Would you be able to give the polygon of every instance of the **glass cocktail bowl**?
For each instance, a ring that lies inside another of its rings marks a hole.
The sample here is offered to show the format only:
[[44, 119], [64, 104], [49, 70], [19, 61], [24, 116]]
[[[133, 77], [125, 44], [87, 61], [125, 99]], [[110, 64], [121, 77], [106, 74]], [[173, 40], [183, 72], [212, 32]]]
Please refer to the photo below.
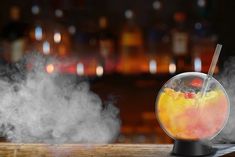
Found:
[[187, 140], [191, 141], [208, 140], [212, 139], [215, 136], [222, 130], [226, 123], [229, 115], [230, 107], [229, 100], [225, 90], [219, 82], [215, 78], [211, 77], [208, 83], [208, 87], [204, 95], [202, 97], [202, 88], [204, 79], [206, 79], [207, 75], [202, 73], [194, 72], [188, 72], [177, 75], [169, 80], [162, 88], [159, 93], [156, 102], [156, 114], [160, 124], [164, 131], [172, 138], [176, 140]]

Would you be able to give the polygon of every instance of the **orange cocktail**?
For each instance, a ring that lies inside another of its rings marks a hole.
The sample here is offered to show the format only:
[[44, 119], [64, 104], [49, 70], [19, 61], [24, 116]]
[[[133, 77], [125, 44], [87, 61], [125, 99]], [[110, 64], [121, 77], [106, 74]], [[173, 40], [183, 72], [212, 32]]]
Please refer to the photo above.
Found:
[[[202, 98], [200, 92], [175, 90], [174, 88], [170, 88], [170, 86], [165, 86], [160, 93], [158, 97], [157, 104], [157, 115], [161, 125], [168, 135], [175, 139], [190, 140], [209, 139], [215, 136], [224, 126], [227, 120], [229, 112], [229, 101], [227, 95], [221, 85], [219, 86], [213, 85], [213, 89], [209, 90]], [[191, 78], [185, 82], [192, 84]], [[188, 88], [193, 88], [192, 86]]]

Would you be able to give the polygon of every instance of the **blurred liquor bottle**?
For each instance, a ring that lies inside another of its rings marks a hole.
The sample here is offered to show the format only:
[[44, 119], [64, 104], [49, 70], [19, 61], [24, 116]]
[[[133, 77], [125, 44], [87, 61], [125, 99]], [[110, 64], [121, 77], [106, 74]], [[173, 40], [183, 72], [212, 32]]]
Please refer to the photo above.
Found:
[[109, 73], [115, 70], [116, 63], [115, 58], [115, 38], [110, 29], [109, 28], [109, 23], [107, 18], [103, 16], [104, 17], [100, 17], [99, 22], [99, 47], [100, 57], [101, 55], [100, 61], [104, 68], [105, 72], [105, 73]]
[[4, 47], [5, 59], [9, 62], [14, 63], [20, 61], [23, 56], [25, 51], [26, 39], [26, 31], [27, 25], [23, 22], [21, 20], [21, 11], [19, 7], [17, 6], [12, 6], [10, 9], [10, 20], [8, 24], [3, 28], [2, 33], [1, 35], [4, 41]]
[[187, 29], [186, 22], [186, 14], [183, 12], [176, 12], [174, 15], [174, 27], [172, 28], [171, 35], [172, 46], [172, 50], [174, 57], [175, 62], [176, 60], [176, 67], [178, 72], [181, 72], [187, 69], [184, 68], [187, 68], [190, 63], [190, 46], [189, 48], [190, 41], [189, 30]]
[[208, 25], [207, 21], [203, 20], [198, 20], [200, 21], [195, 22], [194, 26], [194, 30], [192, 36], [192, 43], [193, 41], [192, 48], [192, 55], [194, 62], [193, 66], [195, 71], [202, 71], [206, 72], [208, 70], [212, 56], [214, 45], [213, 37], [210, 35], [209, 34]]
[[155, 67], [155, 72], [153, 73], [168, 73], [169, 66], [171, 59], [169, 33], [168, 35], [167, 30], [168, 26], [164, 21], [161, 10], [162, 4], [160, 1], [155, 1], [153, 4], [153, 11], [151, 14], [152, 19], [151, 22], [152, 23], [147, 36], [147, 44], [149, 60], [149, 70], [151, 74], [152, 69], [151, 71], [151, 69], [154, 64]]
[[27, 51], [32, 52], [42, 52], [42, 45], [43, 41], [45, 38], [45, 32], [43, 20], [40, 17], [42, 16], [39, 4], [38, 3], [34, 3], [36, 4], [33, 4], [31, 9], [32, 15], [32, 24], [30, 24], [29, 35], [29, 41], [31, 43], [27, 45]]
[[[54, 55], [56, 55], [60, 57], [66, 57], [70, 54], [71, 48], [71, 37], [67, 29], [63, 24], [63, 20], [64, 21], [66, 17], [64, 17], [64, 11], [65, 10], [61, 9], [65, 7], [65, 3], [63, 6], [62, 8], [62, 5], [58, 5], [59, 6], [54, 10], [54, 14], [55, 20], [54, 24], [51, 25], [53, 26], [49, 28], [51, 33], [53, 33], [52, 36], [53, 41], [51, 41], [51, 45]], [[63, 1], [59, 1], [59, 3], [57, 4], [62, 4], [64, 3]]]
[[152, 28], [151, 27], [148, 33], [148, 49], [149, 53], [155, 55], [153, 54], [160, 53], [162, 48], [163, 48], [162, 45], [164, 41], [164, 37], [167, 37], [165, 36], [167, 31], [166, 28], [166, 26], [161, 19], [156, 17], [155, 22]]
[[120, 55], [119, 70], [121, 70], [121, 72], [128, 73], [136, 73], [141, 72], [144, 68], [145, 70], [145, 64], [143, 52], [143, 42], [142, 33], [140, 27], [136, 24], [134, 19], [134, 15], [133, 11], [129, 10], [128, 10], [125, 12], [126, 22], [121, 32], [120, 41]]
[[65, 57], [69, 56], [69, 55], [71, 52], [71, 37], [66, 28], [62, 25], [58, 25], [57, 28], [52, 31], [54, 33], [53, 35], [53, 39], [54, 41], [52, 45], [54, 50], [54, 54], [60, 57]]
[[192, 39], [193, 44], [192, 45], [192, 53], [194, 62], [193, 67], [194, 65], [193, 69], [196, 71], [200, 71], [207, 72], [209, 68], [212, 58], [215, 46], [215, 43], [217, 39], [216, 35], [213, 32], [210, 23], [207, 18], [208, 14], [207, 4], [206, 2], [208, 1], [198, 0], [198, 5], [196, 9], [197, 14], [196, 19], [193, 30]]

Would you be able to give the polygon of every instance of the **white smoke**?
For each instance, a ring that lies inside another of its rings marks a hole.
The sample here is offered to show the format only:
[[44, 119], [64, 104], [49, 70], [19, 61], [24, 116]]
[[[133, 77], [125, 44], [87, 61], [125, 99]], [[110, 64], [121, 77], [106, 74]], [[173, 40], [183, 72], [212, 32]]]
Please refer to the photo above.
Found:
[[222, 84], [226, 91], [230, 100], [230, 113], [228, 121], [225, 127], [222, 131], [214, 140], [214, 142], [219, 143], [234, 143], [235, 141], [235, 101], [235, 58], [231, 57], [228, 61], [226, 61], [224, 65], [224, 69], [222, 73], [218, 76], [218, 81]]
[[22, 78], [16, 74], [14, 76], [14, 82], [4, 78], [0, 78], [0, 132], [9, 140], [13, 142], [20, 142], [33, 143], [37, 142], [48, 143], [105, 143], [112, 142], [118, 134], [120, 127], [120, 122], [118, 118], [118, 109], [111, 104], [103, 105], [101, 100], [98, 95], [90, 91], [88, 83], [83, 82], [77, 83], [70, 80], [69, 81], [62, 78], [58, 79], [59, 76], [55, 75], [48, 75], [40, 68], [36, 69], [38, 70], [25, 74], [24, 80], [19, 79], [17, 78]]

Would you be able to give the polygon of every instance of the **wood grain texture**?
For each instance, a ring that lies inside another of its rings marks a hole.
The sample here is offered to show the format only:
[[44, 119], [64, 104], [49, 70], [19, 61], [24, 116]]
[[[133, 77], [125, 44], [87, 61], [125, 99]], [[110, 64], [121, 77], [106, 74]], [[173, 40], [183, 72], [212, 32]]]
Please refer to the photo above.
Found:
[[[0, 157], [171, 157], [170, 153], [173, 145], [155, 145], [141, 144], [143, 145], [135, 144], [119, 144], [97, 145], [93, 145], [71, 144], [56, 145], [42, 144], [22, 144], [4, 143], [0, 143]], [[224, 153], [219, 153], [215, 156], [220, 156]], [[231, 154], [227, 157], [235, 156], [235, 154]], [[231, 151], [235, 150], [232, 146]], [[222, 147], [221, 145], [217, 147]]]

